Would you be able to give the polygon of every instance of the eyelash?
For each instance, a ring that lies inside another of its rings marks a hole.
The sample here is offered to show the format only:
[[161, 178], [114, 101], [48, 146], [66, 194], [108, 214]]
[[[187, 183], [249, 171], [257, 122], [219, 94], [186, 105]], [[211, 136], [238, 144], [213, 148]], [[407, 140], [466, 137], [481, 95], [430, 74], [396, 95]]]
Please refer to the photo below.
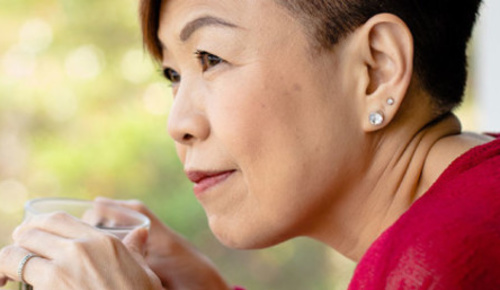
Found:
[[[203, 72], [205, 72], [216, 66], [225, 62], [223, 59], [213, 54], [200, 50], [196, 50], [195, 54], [200, 63]], [[180, 82], [181, 78], [180, 74], [174, 70], [170, 68], [164, 68], [163, 73], [164, 77], [168, 80], [174, 85]]]
[[200, 62], [202, 69], [203, 72], [207, 71], [212, 68], [224, 62], [224, 60], [217, 56], [213, 54], [209, 53], [205, 51], [198, 50], [194, 53]]
[[180, 74], [178, 73], [174, 70], [170, 68], [164, 68], [162, 74], [163, 72], [163, 76], [168, 80], [169, 80], [172, 85], [175, 84], [179, 83], [181, 79]]

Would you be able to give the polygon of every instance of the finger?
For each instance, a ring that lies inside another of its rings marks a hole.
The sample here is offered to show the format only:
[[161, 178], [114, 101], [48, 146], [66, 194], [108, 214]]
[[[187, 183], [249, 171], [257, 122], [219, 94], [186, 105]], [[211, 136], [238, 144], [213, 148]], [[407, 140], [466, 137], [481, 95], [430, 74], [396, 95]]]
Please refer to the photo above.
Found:
[[143, 228], [138, 228], [130, 233], [124, 238], [123, 243], [129, 251], [134, 258], [141, 264], [145, 264], [144, 256], [146, 253], [146, 245], [148, 237], [148, 231]]
[[39, 229], [66, 238], [73, 239], [93, 236], [100, 232], [90, 225], [81, 221], [74, 217], [63, 212], [57, 212], [48, 214], [38, 215], [21, 224], [13, 233], [13, 238], [16, 239], [16, 237], [26, 231], [33, 229]]
[[95, 202], [93, 207], [85, 212], [81, 219], [83, 221], [95, 227], [100, 228], [111, 228], [123, 226], [126, 226], [137, 223], [137, 212], [127, 208], [118, 205], [98, 202]]
[[167, 248], [175, 248], [175, 245], [185, 243], [183, 238], [171, 229], [166, 225], [158, 218], [141, 202], [137, 200], [115, 200], [107, 198], [102, 197], [98, 197], [95, 201], [109, 204], [113, 204], [125, 207], [139, 212], [146, 215], [150, 219], [151, 227], [149, 233], [149, 240], [153, 243], [162, 247]]
[[4, 285], [10, 280], [6, 277], [2, 277], [0, 273], [0, 287], [6, 286]]
[[[9, 280], [16, 281], [20, 281], [20, 278], [18, 274], [18, 269], [23, 258], [32, 253], [22, 247], [12, 246], [4, 247], [0, 252], [0, 273]], [[35, 281], [42, 279], [48, 275], [44, 274], [50, 265], [51, 262], [41, 257], [31, 257], [25, 264], [22, 271], [23, 278], [27, 283], [31, 284]]]
[[85, 211], [81, 218], [82, 221], [95, 227], [102, 223], [103, 219], [102, 216], [97, 213], [95, 209], [92, 208]]
[[130, 209], [141, 213], [145, 215], [149, 218], [151, 223], [151, 227], [154, 228], [160, 226], [164, 226], [162, 221], [149, 209], [141, 202], [137, 200], [116, 200], [103, 197], [97, 197], [94, 201], [99, 202], [106, 204], [111, 204], [116, 205]]
[[164, 289], [161, 285], [161, 281], [151, 268], [148, 265], [145, 259], [146, 245], [148, 237], [148, 231], [143, 228], [138, 228], [125, 237], [123, 243], [131, 255], [145, 271], [149, 278], [152, 284], [155, 285], [154, 289]]
[[0, 287], [1, 287], [5, 286], [7, 282], [11, 280], [12, 279], [8, 279], [10, 278], [5, 274], [0, 271]]
[[123, 207], [137, 211], [147, 216], [151, 219], [151, 217], [156, 218], [154, 214], [141, 202], [137, 200], [116, 200], [103, 197], [96, 197], [95, 201], [100, 203], [117, 205]]
[[66, 255], [66, 250], [70, 247], [71, 241], [67, 239], [39, 229], [33, 228], [21, 232], [14, 238], [15, 245], [23, 248], [30, 252], [35, 253], [42, 256], [52, 260], [60, 258], [61, 255]]

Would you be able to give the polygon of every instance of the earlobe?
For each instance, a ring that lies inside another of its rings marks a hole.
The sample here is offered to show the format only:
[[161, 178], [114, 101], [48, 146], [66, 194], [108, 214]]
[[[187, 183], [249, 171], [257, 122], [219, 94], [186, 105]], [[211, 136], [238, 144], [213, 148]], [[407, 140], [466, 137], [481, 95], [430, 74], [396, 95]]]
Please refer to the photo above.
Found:
[[379, 130], [390, 124], [397, 114], [406, 95], [412, 78], [413, 70], [413, 38], [410, 31], [404, 22], [396, 16], [391, 14], [378, 14], [366, 22], [361, 28], [359, 32], [362, 39], [360, 43], [364, 48], [365, 53], [363, 55], [368, 79], [362, 101], [363, 120], [362, 121], [364, 132], [371, 132]]
[[[384, 121], [386, 121], [384, 112], [379, 110], [380, 111], [372, 112], [370, 113], [368, 119], [370, 124], [374, 126], [380, 126], [384, 124]], [[386, 102], [388, 106], [393, 106], [395, 102], [395, 100], [391, 97], [389, 97]]]

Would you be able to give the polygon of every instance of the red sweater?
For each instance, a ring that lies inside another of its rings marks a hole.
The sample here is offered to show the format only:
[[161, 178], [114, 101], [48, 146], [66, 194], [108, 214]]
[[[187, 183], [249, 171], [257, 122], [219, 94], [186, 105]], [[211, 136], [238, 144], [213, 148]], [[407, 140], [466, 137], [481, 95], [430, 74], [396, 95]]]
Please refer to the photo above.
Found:
[[500, 138], [489, 143], [472, 149], [454, 161], [443, 173], [423, 197], [416, 201], [408, 211], [404, 214], [373, 243], [361, 260], [356, 269], [349, 290], [360, 289], [471, 289], [478, 290], [500, 289]]

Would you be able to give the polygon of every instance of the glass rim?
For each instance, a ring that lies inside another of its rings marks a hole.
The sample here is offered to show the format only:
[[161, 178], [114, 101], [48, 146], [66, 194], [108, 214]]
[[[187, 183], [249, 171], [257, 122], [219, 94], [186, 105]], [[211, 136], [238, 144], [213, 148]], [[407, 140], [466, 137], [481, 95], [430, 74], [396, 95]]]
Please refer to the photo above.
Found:
[[[35, 215], [42, 214], [44, 213], [36, 210], [33, 206], [34, 205], [46, 202], [54, 201], [63, 202], [71, 204], [89, 205], [95, 204], [100, 202], [93, 200], [80, 199], [76, 198], [62, 197], [41, 197], [37, 198], [34, 198], [27, 201], [24, 206], [25, 211]], [[129, 230], [133, 228], [149, 228], [151, 223], [150, 219], [145, 215], [141, 213], [125, 207], [113, 204], [101, 203], [103, 205], [108, 206], [112, 208], [116, 208], [135, 218], [136, 218], [142, 222], [136, 226], [131, 227], [111, 228], [106, 228], [107, 231], [111, 231], [116, 232]]]

